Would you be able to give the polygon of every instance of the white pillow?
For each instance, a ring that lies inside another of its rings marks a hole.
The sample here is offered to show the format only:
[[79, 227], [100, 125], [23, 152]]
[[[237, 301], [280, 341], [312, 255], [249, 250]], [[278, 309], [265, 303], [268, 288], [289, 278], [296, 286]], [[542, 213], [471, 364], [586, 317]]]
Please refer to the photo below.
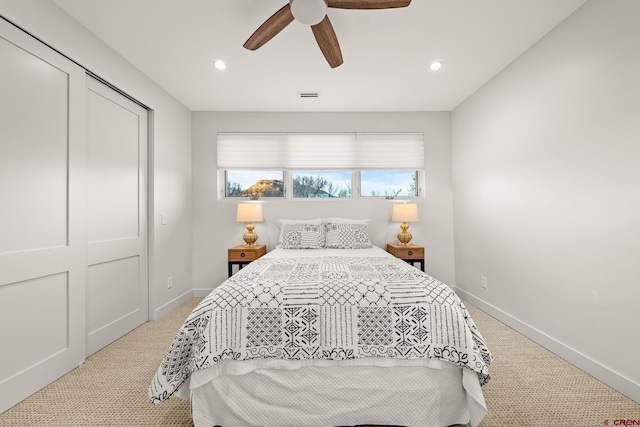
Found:
[[329, 223], [325, 222], [324, 226], [325, 230], [325, 248], [350, 249], [356, 249], [369, 248], [373, 246], [369, 240], [367, 224], [349, 223], [341, 223], [333, 222]]

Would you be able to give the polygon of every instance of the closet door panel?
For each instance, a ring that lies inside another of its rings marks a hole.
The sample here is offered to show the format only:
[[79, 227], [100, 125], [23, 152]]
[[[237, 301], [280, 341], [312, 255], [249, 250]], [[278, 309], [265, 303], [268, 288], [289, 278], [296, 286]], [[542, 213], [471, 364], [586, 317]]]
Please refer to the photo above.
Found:
[[[30, 366], [41, 364], [48, 358], [67, 349], [69, 343], [67, 314], [68, 310], [68, 275], [64, 272], [49, 276], [41, 277], [0, 287], [0, 324], [13, 326], [0, 329], [0, 342], [4, 343], [3, 361], [0, 365], [0, 379], [8, 379], [17, 372], [28, 370]], [[30, 309], [33, 294], [49, 302], [36, 310]]]
[[67, 246], [67, 227], [68, 139], [67, 112], [68, 94], [68, 73], [3, 39], [0, 48], [2, 76], [0, 83], [0, 110], [2, 154], [0, 158], [0, 199], [2, 203], [2, 220], [0, 224], [0, 253], [4, 253], [52, 247]]
[[92, 354], [148, 320], [147, 205], [147, 110], [94, 79], [87, 79], [87, 197], [88, 201], [87, 224], [88, 241], [87, 248], [87, 309], [88, 317], [87, 354]]
[[4, 20], [0, 20], [0, 149], [0, 338], [2, 345], [0, 369], [0, 413], [84, 362], [86, 350], [85, 265], [86, 245], [84, 199], [85, 165], [84, 136], [84, 101], [85, 73], [81, 68]]
[[99, 93], [89, 90], [87, 99], [88, 113], [87, 120], [87, 134], [89, 143], [87, 160], [88, 206], [88, 241], [93, 242], [115, 240], [139, 236], [139, 215], [140, 143], [139, 139], [140, 113], [131, 111]]
[[101, 345], [92, 343], [110, 343], [124, 335], [141, 323], [128, 320], [138, 318], [141, 311], [140, 302], [139, 285], [141, 277], [140, 267], [141, 263], [139, 256], [113, 260], [92, 265], [88, 271], [88, 296], [92, 308], [88, 314], [89, 352], [97, 351]]

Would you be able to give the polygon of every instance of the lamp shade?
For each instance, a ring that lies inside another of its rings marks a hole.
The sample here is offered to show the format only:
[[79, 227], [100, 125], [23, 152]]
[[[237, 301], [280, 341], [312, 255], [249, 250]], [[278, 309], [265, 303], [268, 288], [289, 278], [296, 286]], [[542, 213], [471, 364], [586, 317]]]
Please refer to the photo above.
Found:
[[237, 205], [237, 209], [236, 222], [263, 222], [262, 204], [257, 203], [242, 203]]
[[415, 222], [419, 220], [418, 213], [417, 204], [394, 204], [392, 214], [392, 221], [397, 222]]

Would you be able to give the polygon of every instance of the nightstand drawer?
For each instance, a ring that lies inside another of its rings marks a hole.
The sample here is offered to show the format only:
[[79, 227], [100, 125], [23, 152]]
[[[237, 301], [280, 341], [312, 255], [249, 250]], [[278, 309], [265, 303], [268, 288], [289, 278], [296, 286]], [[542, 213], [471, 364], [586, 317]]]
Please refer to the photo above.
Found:
[[387, 247], [387, 251], [395, 256], [395, 257], [406, 260], [409, 259], [424, 259], [424, 248], [420, 246], [416, 245], [402, 245], [388, 244]]
[[257, 259], [266, 254], [266, 245], [259, 245], [251, 247], [245, 246], [239, 246], [232, 248], [228, 249], [228, 261], [231, 262], [235, 261], [244, 262], [249, 262]]

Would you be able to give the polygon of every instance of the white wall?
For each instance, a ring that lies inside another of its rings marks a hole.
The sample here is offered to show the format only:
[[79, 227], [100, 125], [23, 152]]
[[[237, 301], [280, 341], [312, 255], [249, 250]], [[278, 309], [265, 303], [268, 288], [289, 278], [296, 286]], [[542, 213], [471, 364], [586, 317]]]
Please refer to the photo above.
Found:
[[[457, 288], [470, 300], [631, 397], [640, 402], [640, 370], [637, 365], [640, 348], [637, 331], [640, 296], [640, 79], [640, 3], [636, 0], [591, 0], [453, 112], [452, 127], [454, 207]], [[487, 289], [480, 288], [480, 276], [487, 276]]]
[[[277, 132], [358, 132], [411, 131], [424, 132], [425, 138], [426, 176], [425, 199], [419, 201], [420, 223], [411, 224], [409, 231], [414, 235], [412, 242], [426, 247], [426, 271], [453, 287], [455, 282], [453, 251], [452, 197], [451, 192], [450, 113], [249, 113], [227, 112], [193, 112], [193, 137], [194, 225], [193, 248], [193, 278], [196, 294], [202, 294], [220, 284], [227, 276], [227, 248], [243, 243], [244, 224], [235, 223], [236, 201], [217, 199], [218, 180], [216, 168], [216, 132]], [[390, 222], [392, 202], [378, 199], [340, 201], [267, 201], [263, 207], [265, 223], [256, 224], [259, 242], [272, 247], [277, 243], [272, 231], [278, 218], [311, 218], [321, 216], [340, 216], [350, 218], [367, 218], [372, 221], [370, 225], [372, 243], [382, 247], [396, 240], [395, 236], [399, 231], [399, 224]]]
[[[192, 288], [191, 277], [191, 115], [190, 111], [51, 2], [39, 0], [0, 0], [0, 14], [42, 40], [70, 58], [151, 108], [154, 113], [152, 162], [153, 180], [150, 227], [154, 237], [150, 251], [152, 264], [150, 274], [150, 312], [152, 316], [164, 314], [190, 296]], [[168, 224], [162, 227], [159, 220], [160, 213], [167, 213]], [[174, 287], [168, 291], [166, 284], [166, 276], [173, 276]]]

